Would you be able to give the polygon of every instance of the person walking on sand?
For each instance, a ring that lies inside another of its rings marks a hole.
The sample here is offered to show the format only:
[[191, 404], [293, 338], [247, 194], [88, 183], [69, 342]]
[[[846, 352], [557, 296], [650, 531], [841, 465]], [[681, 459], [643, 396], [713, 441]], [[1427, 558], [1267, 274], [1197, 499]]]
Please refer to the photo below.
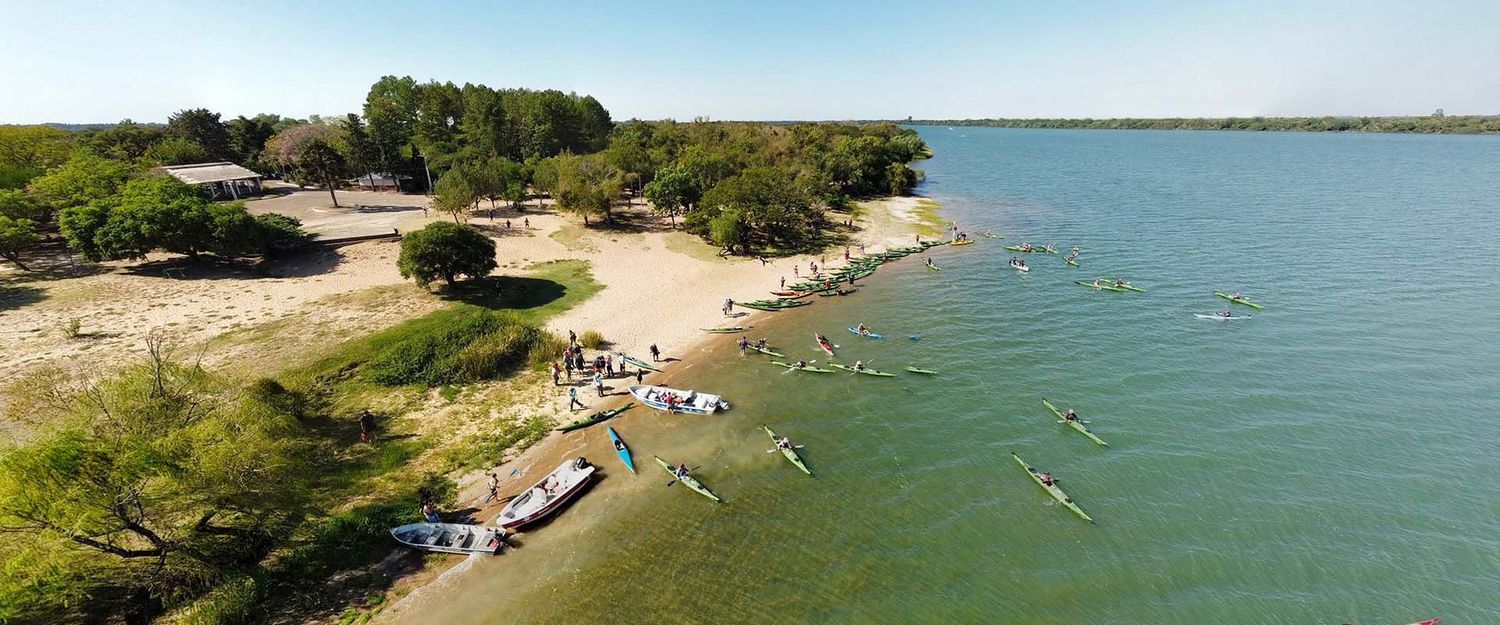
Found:
[[744, 337], [742, 336], [738, 339], [737, 344], [738, 350], [741, 356], [745, 356], [749, 345], [749, 341]]
[[784, 290], [786, 286], [786, 281], [783, 275], [780, 279], [780, 287], [783, 291]]
[[497, 475], [493, 472], [489, 474], [488, 493], [483, 501], [486, 505], [498, 497], [498, 487], [499, 481]]
[[554, 386], [559, 385], [560, 379], [561, 369], [555, 361], [549, 365], [551, 375], [553, 380]]
[[531, 227], [529, 221], [529, 217], [523, 219], [523, 225], [528, 231]]
[[573, 411], [575, 406], [579, 409], [583, 409], [585, 406], [578, 400], [577, 393], [577, 388], [569, 386], [568, 393], [570, 399], [569, 410]]
[[573, 370], [574, 368], [572, 359], [569, 355], [565, 354], [563, 360], [568, 379], [572, 380], [571, 379], [573, 376]]
[[507, 230], [511, 229], [512, 225], [512, 224], [511, 220], [507, 219], [505, 222], [505, 227]]
[[658, 362], [660, 354], [659, 350], [656, 344], [652, 343], [649, 348], [649, 351], [653, 359], [653, 362]]
[[593, 382], [599, 397], [604, 397], [604, 379], [601, 373], [596, 372], [593, 378]]
[[636, 369], [635, 376], [637, 384], [643, 384], [643, 377], [644, 369]]
[[794, 264], [794, 277], [799, 277], [800, 279], [800, 264]]
[[577, 346], [577, 335], [573, 330], [569, 330], [569, 346]]

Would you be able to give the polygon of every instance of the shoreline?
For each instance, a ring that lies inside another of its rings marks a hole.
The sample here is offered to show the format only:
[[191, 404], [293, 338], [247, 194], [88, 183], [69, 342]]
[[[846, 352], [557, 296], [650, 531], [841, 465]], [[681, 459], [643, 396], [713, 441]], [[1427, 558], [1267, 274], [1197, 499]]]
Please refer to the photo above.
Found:
[[[679, 381], [692, 378], [696, 367], [735, 354], [734, 335], [705, 334], [699, 329], [725, 320], [716, 305], [725, 295], [739, 301], [768, 297], [789, 264], [800, 264], [804, 270], [808, 260], [818, 260], [805, 255], [778, 259], [763, 266], [754, 259], [731, 259], [732, 266], [700, 265], [690, 284], [723, 283], [722, 292], [704, 303], [707, 312], [673, 315], [672, 320], [646, 314], [608, 316], [603, 312], [634, 304], [640, 296], [622, 296], [616, 272], [595, 270], [595, 279], [606, 286], [590, 300], [563, 313], [546, 324], [549, 329], [564, 335], [570, 329], [600, 331], [611, 344], [608, 349], [645, 357], [646, 347], [654, 341], [671, 362], [659, 373], [647, 373], [646, 383], [688, 388]], [[473, 521], [486, 524], [501, 510], [509, 496], [524, 490], [544, 472], [569, 457], [583, 455], [599, 463], [615, 455], [603, 427], [591, 427], [569, 432], [550, 432], [546, 437], [496, 467], [471, 471], [456, 479], [458, 487], [457, 507], [470, 510]], [[901, 196], [862, 202], [851, 246], [865, 245], [871, 252], [910, 244], [909, 236], [932, 240], [930, 218], [936, 203], [922, 196]], [[471, 567], [469, 558], [451, 558], [426, 564], [421, 571], [393, 584], [387, 592], [391, 595], [376, 617], [377, 622], [401, 622], [418, 619], [421, 607], [446, 590], [451, 576]], [[576, 504], [517, 536], [524, 542], [557, 543], [565, 534], [574, 537], [596, 525], [609, 522], [618, 512], [614, 510], [587, 518], [567, 514]], [[611, 424], [629, 423], [633, 429], [674, 428], [682, 424], [661, 422], [653, 409], [640, 406], [611, 420]], [[614, 377], [610, 395], [576, 414], [559, 407], [560, 414], [577, 416], [615, 407], [631, 399], [623, 387], [634, 382]], [[750, 310], [736, 321], [753, 328], [774, 327], [791, 321], [796, 311], [771, 312]], [[641, 486], [644, 482], [633, 485], [592, 485], [583, 497], [614, 499]], [[483, 502], [489, 472], [501, 475], [500, 498], [488, 505]], [[834, 268], [844, 265], [841, 250], [829, 265]], [[651, 468], [637, 459], [638, 470], [649, 475]], [[670, 249], [653, 250], [656, 254], [676, 255]], [[557, 406], [565, 406], [566, 398], [560, 392]], [[643, 331], [643, 327], [653, 332], [651, 340]], [[541, 531], [539, 539], [527, 535]]]

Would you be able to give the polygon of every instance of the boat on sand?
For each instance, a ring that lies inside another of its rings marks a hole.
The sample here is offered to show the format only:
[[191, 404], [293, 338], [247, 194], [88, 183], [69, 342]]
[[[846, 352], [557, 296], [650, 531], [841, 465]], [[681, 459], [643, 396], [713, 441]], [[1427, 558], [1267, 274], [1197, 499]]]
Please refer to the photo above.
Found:
[[564, 462], [526, 491], [513, 498], [495, 518], [495, 524], [506, 529], [513, 529], [539, 520], [555, 512], [583, 489], [597, 469], [582, 456]]

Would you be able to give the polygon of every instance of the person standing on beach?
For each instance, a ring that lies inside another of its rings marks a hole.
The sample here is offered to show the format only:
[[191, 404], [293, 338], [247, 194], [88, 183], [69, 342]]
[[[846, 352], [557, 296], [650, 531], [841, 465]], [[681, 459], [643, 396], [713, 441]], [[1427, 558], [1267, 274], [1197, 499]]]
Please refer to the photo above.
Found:
[[554, 386], [559, 385], [560, 381], [561, 368], [559, 366], [556, 362], [552, 362], [549, 367], [554, 384]]
[[794, 277], [800, 277], [800, 264], [794, 264]]
[[577, 346], [577, 335], [573, 330], [569, 330], [569, 346]]
[[643, 384], [643, 377], [644, 369], [638, 369], [635, 373], [636, 380], [637, 384]]
[[731, 314], [734, 303], [731, 298], [726, 298], [723, 303], [722, 310], [723, 314], [727, 316]]
[[866, 254], [866, 248], [865, 244], [861, 243], [859, 246], [862, 255]]
[[615, 365], [612, 354], [606, 354], [605, 357], [606, 370], [609, 376], [613, 376], [615, 372]]
[[571, 412], [575, 406], [579, 409], [586, 407], [578, 400], [577, 393], [577, 387], [570, 387], [568, 391], [570, 401], [569, 408]]
[[846, 262], [850, 260], [850, 247], [846, 246], [843, 253], [843, 257]]
[[585, 367], [585, 358], [581, 349], [575, 352], [575, 368], [582, 374]]
[[493, 472], [489, 474], [488, 493], [484, 500], [485, 505], [489, 503], [498, 497], [498, 476]]
[[780, 279], [780, 288], [784, 290], [786, 286], [785, 282], [786, 282], [784, 277], [783, 275]]
[[531, 227], [529, 221], [529, 217], [523, 219], [523, 224], [525, 228], [529, 230]]
[[603, 397], [604, 395], [604, 379], [601, 373], [596, 372], [593, 378], [593, 382], [598, 396]]
[[652, 343], [649, 348], [649, 351], [653, 359], [653, 362], [658, 362], [660, 353], [656, 344]]

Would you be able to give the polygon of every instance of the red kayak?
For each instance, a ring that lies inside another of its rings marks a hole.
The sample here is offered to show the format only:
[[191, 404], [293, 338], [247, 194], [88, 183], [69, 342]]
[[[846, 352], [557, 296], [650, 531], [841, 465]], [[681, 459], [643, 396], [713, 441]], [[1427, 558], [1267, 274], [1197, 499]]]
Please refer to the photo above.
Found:
[[819, 335], [815, 334], [815, 337], [821, 349], [826, 352], [830, 356], [834, 356], [833, 346], [827, 339]]
[[1410, 624], [1411, 625], [1435, 625], [1440, 621], [1440, 617], [1436, 617], [1434, 618]]

